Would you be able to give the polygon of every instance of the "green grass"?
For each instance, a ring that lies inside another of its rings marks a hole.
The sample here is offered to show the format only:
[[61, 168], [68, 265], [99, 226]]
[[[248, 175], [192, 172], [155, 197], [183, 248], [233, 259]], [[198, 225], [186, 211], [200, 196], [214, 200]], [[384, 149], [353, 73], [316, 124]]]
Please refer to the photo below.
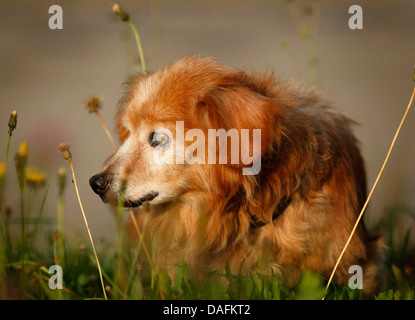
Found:
[[[63, 222], [65, 211], [64, 195], [74, 190], [65, 190], [64, 176], [61, 169], [57, 175], [59, 190], [56, 202], [56, 220], [45, 219], [45, 203], [49, 193], [47, 183], [38, 186], [31, 184], [25, 179], [25, 198], [23, 211], [20, 202], [8, 205], [1, 196], [0, 210], [2, 225], [0, 236], [2, 282], [0, 282], [0, 294], [2, 299], [39, 299], [43, 300], [90, 299], [104, 299], [94, 254], [87, 239], [81, 240], [77, 243], [68, 243], [65, 238]], [[145, 300], [162, 299], [210, 299], [295, 300], [322, 299], [324, 295], [326, 300], [354, 300], [360, 297], [360, 290], [351, 290], [348, 285], [341, 287], [333, 283], [325, 296], [325, 286], [328, 280], [306, 269], [295, 288], [288, 288], [282, 285], [275, 275], [265, 276], [253, 273], [246, 276], [233, 275], [227, 267], [225, 273], [212, 272], [199, 281], [188, 278], [188, 269], [184, 261], [174, 267], [175, 281], [170, 278], [166, 271], [160, 269], [155, 266], [155, 271], [151, 268], [142, 249], [141, 242], [136, 248], [126, 244], [121, 216], [122, 212], [118, 209], [117, 230], [115, 250], [111, 250], [112, 244], [108, 243], [102, 247], [98, 253], [101, 263], [105, 286], [108, 299], [141, 299]], [[386, 263], [389, 268], [389, 282], [384, 291], [373, 298], [378, 299], [414, 299], [414, 289], [410, 278], [405, 274], [403, 266], [412, 253], [409, 244], [409, 230], [406, 234], [402, 243], [394, 244], [392, 234], [395, 230], [399, 214], [404, 214], [415, 218], [414, 213], [408, 208], [399, 206], [388, 211], [384, 223], [387, 228], [385, 238], [389, 246]], [[54, 274], [48, 272], [49, 267], [57, 263], [63, 267], [63, 289], [50, 289], [49, 280]], [[16, 212], [26, 216], [13, 218]], [[79, 215], [79, 212], [70, 212], [71, 215]], [[5, 183], [0, 191], [1, 195], [4, 191]], [[20, 227], [24, 220], [25, 228]]]

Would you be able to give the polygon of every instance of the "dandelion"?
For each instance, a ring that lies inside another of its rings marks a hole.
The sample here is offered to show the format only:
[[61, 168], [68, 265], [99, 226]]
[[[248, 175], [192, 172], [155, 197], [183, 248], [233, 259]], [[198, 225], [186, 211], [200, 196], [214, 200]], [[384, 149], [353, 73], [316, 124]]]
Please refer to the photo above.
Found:
[[146, 66], [141, 41], [137, 30], [135, 26], [130, 19], [128, 13], [124, 11], [118, 3], [116, 3], [112, 5], [112, 11], [120, 17], [122, 21], [126, 22], [131, 29], [135, 37], [139, 53], [142, 71], [143, 74], [147, 74], [146, 70]]
[[5, 172], [7, 164], [9, 150], [12, 133], [16, 128], [17, 124], [17, 112], [15, 111], [13, 111], [10, 116], [8, 124], [9, 129], [8, 132], [8, 136], [6, 149], [6, 153], [5, 160], [3, 165], [4, 167], [2, 170], [2, 174], [0, 174], [0, 191], [2, 188], [3, 182], [4, 180]]
[[306, 27], [302, 27], [299, 31], [300, 37], [304, 39], [308, 38], [310, 36], [310, 32], [309, 31]]
[[40, 188], [45, 186], [46, 184], [46, 179], [47, 175], [44, 173], [33, 167], [30, 167], [26, 168], [26, 183], [29, 187], [36, 188]]
[[23, 141], [20, 145], [18, 149], [18, 154], [22, 157], [27, 157], [28, 151], [28, 145], [27, 141]]
[[87, 99], [85, 103], [84, 108], [88, 110], [90, 114], [91, 113], [95, 113], [100, 121], [115, 151], [117, 148], [113, 138], [100, 113], [99, 114], [99, 110], [102, 106], [102, 102], [100, 98], [95, 96], [92, 96]]
[[65, 160], [71, 161], [72, 157], [72, 155], [70, 151], [69, 152], [70, 145], [67, 143], [60, 143], [58, 147], [62, 154], [62, 155]]
[[[6, 251], [7, 245], [5, 240], [11, 238], [7, 234], [5, 235], [3, 231], [4, 229], [3, 216], [4, 215], [0, 214], [0, 283], [4, 283], [6, 276], [7, 256]], [[0, 201], [1, 197], [2, 190], [5, 174], [7, 163], [10, 144], [11, 137], [13, 132], [16, 128], [17, 124], [17, 112], [13, 111], [10, 116], [8, 124], [9, 129], [8, 134], [5, 159], [4, 163], [1, 164], [0, 169]], [[3, 295], [3, 288], [0, 289], [0, 295]], [[6, 227], [6, 234], [8, 231]]]
[[116, 3], [112, 5], [112, 11], [116, 14], [120, 16], [122, 21], [126, 21], [129, 20], [129, 15], [123, 10], [122, 9], [118, 3]]
[[[21, 267], [23, 271], [24, 269], [25, 261], [26, 241], [25, 224], [24, 201], [26, 173], [26, 166], [28, 154], [28, 143], [25, 141], [19, 145], [18, 151], [15, 155], [15, 165], [18, 179], [20, 194], [21, 228], [21, 241], [22, 245], [21, 260]], [[22, 285], [24, 282], [24, 271], [21, 276], [22, 276]]]
[[16, 129], [17, 123], [17, 112], [15, 111], [13, 111], [10, 116], [9, 123], [8, 122], [9, 130], [9, 135], [11, 136], [13, 131]]
[[93, 239], [84, 210], [81, 200], [79, 192], [73, 164], [72, 159], [72, 155], [69, 149], [70, 145], [67, 143], [60, 143], [58, 147], [61, 152], [64, 159], [67, 160], [70, 166], [77, 196], [85, 224], [90, 240], [99, 272], [101, 284], [105, 299], [107, 299], [107, 297], [103, 279], [101, 267], [98, 257]]
[[91, 113], [97, 113], [98, 111], [102, 106], [102, 102], [100, 98], [95, 96], [91, 96], [93, 97], [88, 98], [85, 103], [84, 108], [88, 110], [90, 114]]
[[28, 143], [25, 141], [20, 144], [18, 151], [15, 155], [15, 163], [18, 179], [20, 191], [23, 194], [26, 175], [26, 168], [28, 153]]

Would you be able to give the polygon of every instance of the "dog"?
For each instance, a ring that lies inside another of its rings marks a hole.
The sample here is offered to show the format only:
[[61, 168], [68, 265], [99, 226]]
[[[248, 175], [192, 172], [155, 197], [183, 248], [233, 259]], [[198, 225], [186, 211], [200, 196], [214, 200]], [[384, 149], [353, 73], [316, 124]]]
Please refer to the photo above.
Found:
[[[358, 142], [351, 129], [356, 122], [332, 109], [333, 103], [318, 92], [297, 83], [277, 79], [271, 72], [259, 73], [234, 70], [213, 59], [199, 56], [187, 56], [153, 73], [134, 77], [120, 101], [115, 123], [121, 146], [106, 162], [101, 172], [89, 180], [91, 187], [104, 201], [116, 206], [122, 193], [123, 205], [136, 211], [140, 221], [146, 221], [146, 237], [153, 245], [157, 263], [166, 268], [184, 259], [194, 276], [213, 270], [219, 271], [228, 266], [233, 274], [247, 274], [254, 272], [277, 275], [284, 285], [291, 287], [297, 283], [305, 268], [328, 278], [350, 234], [366, 198], [366, 177], [363, 159], [359, 150]], [[345, 286], [352, 275], [348, 268], [357, 265], [363, 269], [363, 291], [372, 293], [378, 285], [382, 260], [383, 243], [381, 238], [370, 236], [363, 224], [359, 224], [334, 276], [334, 282]], [[222, 147], [210, 131], [217, 132], [226, 132]], [[243, 144], [242, 130], [248, 131], [248, 137]], [[238, 134], [240, 139], [232, 139], [230, 132]]]

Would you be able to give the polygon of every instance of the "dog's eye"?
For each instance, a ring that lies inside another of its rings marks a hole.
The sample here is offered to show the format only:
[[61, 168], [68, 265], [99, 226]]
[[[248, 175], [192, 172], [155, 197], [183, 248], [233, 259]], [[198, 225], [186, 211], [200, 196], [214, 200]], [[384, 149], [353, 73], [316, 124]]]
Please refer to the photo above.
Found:
[[169, 140], [169, 139], [168, 135], [160, 132], [155, 131], [150, 134], [150, 139], [149, 137], [150, 143], [150, 145], [153, 147], [159, 146], [163, 146], [167, 144]]

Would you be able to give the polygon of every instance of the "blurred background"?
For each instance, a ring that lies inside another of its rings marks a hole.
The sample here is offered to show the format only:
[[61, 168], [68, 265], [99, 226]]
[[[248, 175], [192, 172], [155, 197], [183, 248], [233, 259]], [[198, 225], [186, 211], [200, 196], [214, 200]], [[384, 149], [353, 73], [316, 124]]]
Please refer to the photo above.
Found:
[[[414, 0], [352, 1], [326, 1], [216, 0], [135, 1], [121, 0], [120, 4], [130, 15], [140, 34], [148, 70], [155, 70], [186, 55], [197, 54], [213, 57], [234, 68], [264, 71], [272, 68], [278, 76], [313, 84], [326, 93], [342, 112], [361, 123], [354, 129], [360, 141], [368, 172], [368, 188], [372, 186], [412, 93], [415, 56], [415, 4]], [[130, 74], [140, 71], [139, 58], [134, 38], [129, 27], [111, 12], [111, 1], [84, 0], [24, 1], [1, 0], [0, 8], [0, 162], [5, 158], [9, 114], [16, 109], [18, 113], [18, 125], [13, 134], [4, 191], [4, 206], [10, 206], [18, 217], [18, 188], [13, 158], [22, 140], [29, 144], [29, 165], [47, 173], [47, 186], [37, 192], [41, 195], [48, 191], [44, 216], [56, 218], [57, 194], [57, 171], [61, 166], [67, 169], [65, 232], [67, 236], [75, 238], [85, 233], [85, 227], [71, 180], [69, 167], [58, 149], [58, 144], [64, 141], [70, 144], [81, 196], [94, 238], [113, 241], [115, 234], [115, 220], [112, 212], [92, 191], [88, 183], [89, 178], [99, 171], [104, 161], [114, 151], [97, 117], [83, 108], [85, 100], [92, 95], [98, 95], [104, 103], [100, 113], [109, 127], [113, 131], [116, 105], [123, 92], [122, 85]], [[411, 110], [398, 139], [388, 164], [365, 214], [365, 221], [370, 230], [390, 221], [392, 212], [398, 231], [394, 235], [396, 242], [403, 241], [407, 231], [412, 229], [415, 204], [415, 144], [414, 140], [415, 110]], [[56, 4], [63, 8], [63, 30], [52, 30], [48, 28], [49, 7]], [[363, 10], [363, 30], [351, 30], [348, 25], [350, 17], [349, 6], [359, 3]]]

